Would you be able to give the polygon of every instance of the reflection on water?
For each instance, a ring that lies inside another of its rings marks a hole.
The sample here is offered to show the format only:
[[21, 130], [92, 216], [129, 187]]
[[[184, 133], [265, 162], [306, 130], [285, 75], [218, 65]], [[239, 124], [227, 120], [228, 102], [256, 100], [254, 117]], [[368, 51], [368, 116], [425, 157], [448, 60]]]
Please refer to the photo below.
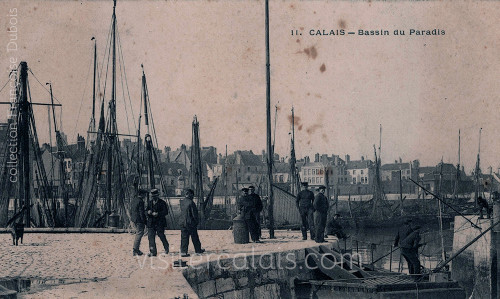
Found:
[[[362, 263], [369, 264], [373, 261], [380, 260], [374, 264], [376, 267], [399, 272], [408, 273], [407, 263], [401, 255], [399, 249], [394, 250], [392, 254], [390, 254], [398, 228], [387, 228], [379, 229], [375, 228], [356, 230], [357, 229], [347, 230], [347, 234], [351, 236], [344, 242], [342, 239], [338, 244], [340, 250], [359, 254]], [[420, 261], [423, 267], [430, 269], [434, 269], [442, 259], [441, 246], [441, 240], [438, 225], [422, 226], [421, 239], [421, 244], [426, 244], [420, 247], [419, 253]], [[444, 247], [448, 258], [452, 250], [453, 234], [453, 230], [449, 228], [443, 231]]]

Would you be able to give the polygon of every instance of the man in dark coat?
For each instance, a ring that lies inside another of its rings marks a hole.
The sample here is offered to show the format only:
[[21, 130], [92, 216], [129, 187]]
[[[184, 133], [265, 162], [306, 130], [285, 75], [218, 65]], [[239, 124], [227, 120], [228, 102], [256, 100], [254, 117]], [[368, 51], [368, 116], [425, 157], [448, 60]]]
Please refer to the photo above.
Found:
[[140, 243], [144, 233], [145, 226], [147, 221], [145, 211], [144, 199], [146, 198], [148, 192], [143, 189], [139, 189], [137, 196], [133, 200], [131, 204], [131, 211], [130, 209], [131, 220], [135, 229], [135, 237], [133, 247], [133, 256], [139, 255], [139, 256], [144, 254], [140, 250]]
[[165, 255], [169, 253], [169, 244], [164, 233], [166, 222], [165, 216], [168, 214], [168, 209], [166, 204], [163, 200], [159, 198], [159, 189], [152, 189], [151, 192], [152, 200], [148, 202], [147, 211], [147, 217], [148, 236], [150, 252], [148, 256], [157, 256], [157, 251], [155, 237], [157, 234], [163, 245], [165, 251]]
[[241, 215], [243, 215], [244, 219], [251, 237], [252, 241], [256, 243], [262, 243], [259, 239], [259, 232], [258, 230], [259, 226], [257, 222], [256, 216], [257, 212], [257, 205], [254, 201], [254, 198], [248, 194], [249, 188], [242, 188], [242, 195], [239, 199], [239, 203], [238, 204]]
[[253, 186], [249, 186], [249, 195], [252, 199], [253, 203], [255, 207], [255, 215], [257, 223], [257, 229], [259, 238], [261, 238], [261, 215], [260, 215], [263, 209], [263, 204], [261, 199], [259, 195], [255, 193], [255, 187]]
[[346, 239], [347, 237], [340, 222], [339, 218], [341, 218], [341, 215], [337, 213], [333, 217], [330, 221], [327, 226], [327, 233], [330, 235], [335, 235], [339, 240], [342, 239]]
[[318, 193], [315, 197], [313, 204], [314, 211], [315, 227], [316, 228], [315, 239], [316, 243], [322, 243], [326, 242], [324, 238], [324, 233], [326, 224], [328, 208], [329, 207], [328, 200], [324, 194], [326, 189], [325, 185], [318, 188]]
[[409, 218], [405, 223], [399, 230], [394, 243], [395, 247], [399, 245], [401, 253], [407, 262], [409, 271], [409, 274], [420, 274], [420, 264], [418, 254], [418, 249], [420, 246], [420, 226], [412, 227], [412, 223]]
[[198, 213], [197, 207], [193, 200], [194, 196], [194, 191], [191, 189], [187, 189], [185, 192], [185, 198], [180, 201], [180, 205], [181, 213], [179, 219], [179, 224], [181, 231], [181, 240], [180, 251], [181, 257], [187, 257], [191, 255], [188, 254], [189, 240], [190, 236], [194, 247], [197, 254], [201, 254], [206, 250], [201, 247], [201, 244], [197, 230], [197, 226], [199, 222]]
[[486, 199], [485, 199], [481, 196], [480, 195], [477, 199], [477, 203], [479, 208], [480, 215], [479, 219], [483, 219], [483, 209], [485, 209], [487, 213], [487, 218], [489, 219], [491, 216], [491, 210], [489, 205]]
[[307, 230], [310, 229], [310, 236], [311, 240], [315, 239], [314, 220], [314, 210], [313, 206], [314, 198], [314, 193], [308, 189], [308, 182], [301, 182], [302, 189], [297, 195], [296, 201], [296, 205], [299, 211], [301, 217], [302, 225], [301, 229], [302, 233], [303, 240], [307, 240]]

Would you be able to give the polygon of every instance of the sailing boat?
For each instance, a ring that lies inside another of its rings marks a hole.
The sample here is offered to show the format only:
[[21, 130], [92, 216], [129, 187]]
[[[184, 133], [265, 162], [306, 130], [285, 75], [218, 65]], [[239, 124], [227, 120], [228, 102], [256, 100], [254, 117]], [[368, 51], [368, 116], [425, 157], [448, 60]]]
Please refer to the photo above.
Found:
[[[91, 146], [91, 152], [86, 164], [87, 169], [81, 181], [80, 193], [78, 197], [75, 227], [107, 227], [127, 226], [130, 220], [128, 205], [134, 192], [127, 182], [126, 171], [119, 140], [119, 136], [136, 137], [136, 135], [118, 133], [116, 106], [117, 107], [116, 93], [117, 85], [117, 57], [119, 63], [123, 64], [123, 58], [117, 54], [117, 48], [120, 47], [117, 28], [116, 7], [116, 0], [113, 3], [113, 8], [110, 45], [111, 56], [107, 58], [111, 63], [112, 68], [111, 77], [111, 93], [108, 106], [107, 119], [104, 115], [104, 100], [106, 96], [106, 82], [104, 86], [101, 105], [101, 110], [97, 132], [89, 130], [89, 134], [95, 134]], [[93, 129], [95, 124], [94, 114], [89, 125], [89, 129]], [[94, 84], [93, 113], [95, 113], [95, 84]], [[124, 72], [125, 67], [120, 67], [120, 71]], [[94, 73], [94, 83], [97, 77]], [[121, 77], [126, 81], [126, 75]]]

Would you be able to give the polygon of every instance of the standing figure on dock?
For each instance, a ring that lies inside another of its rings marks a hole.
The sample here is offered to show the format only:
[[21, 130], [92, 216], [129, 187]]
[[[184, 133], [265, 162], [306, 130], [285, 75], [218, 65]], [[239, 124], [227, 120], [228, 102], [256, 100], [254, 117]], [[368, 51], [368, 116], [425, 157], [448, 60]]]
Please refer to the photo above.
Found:
[[181, 213], [179, 219], [179, 223], [181, 230], [181, 240], [180, 251], [181, 257], [186, 257], [191, 256], [188, 254], [189, 238], [191, 236], [191, 240], [195, 249], [195, 253], [200, 254], [206, 251], [201, 246], [201, 244], [197, 230], [197, 226], [199, 221], [198, 215], [198, 211], [196, 205], [193, 200], [194, 196], [194, 191], [191, 189], [187, 189], [185, 192], [185, 198], [180, 201], [180, 205]]
[[483, 219], [483, 209], [485, 209], [487, 214], [487, 218], [490, 219], [491, 217], [491, 210], [489, 205], [486, 199], [485, 199], [481, 196], [480, 195], [477, 199], [477, 202], [479, 209], [480, 216], [479, 219]]
[[152, 200], [148, 203], [147, 212], [147, 217], [148, 237], [150, 252], [147, 256], [157, 256], [157, 251], [155, 237], [157, 234], [160, 239], [163, 245], [165, 251], [165, 255], [169, 253], [169, 244], [164, 233], [166, 222], [165, 216], [168, 214], [168, 209], [166, 204], [163, 200], [159, 198], [159, 189], [151, 189]]
[[257, 228], [259, 239], [261, 238], [261, 213], [263, 209], [263, 206], [262, 201], [259, 195], [255, 193], [255, 187], [253, 186], [249, 186], [249, 190], [250, 194], [249, 195], [252, 199], [255, 206], [255, 215], [257, 223]]
[[256, 216], [257, 212], [257, 204], [254, 200], [254, 197], [248, 194], [249, 188], [242, 188], [242, 195], [239, 200], [238, 204], [240, 213], [243, 215], [246, 224], [251, 237], [252, 241], [256, 243], [262, 243], [259, 239], [259, 227]]
[[131, 204], [131, 210], [130, 212], [131, 216], [131, 220], [135, 229], [135, 237], [133, 247], [133, 256], [139, 255], [140, 256], [144, 254], [140, 250], [140, 243], [143, 236], [145, 227], [147, 220], [145, 212], [145, 207], [144, 200], [148, 192], [148, 191], [139, 188], [137, 196], [133, 200]]
[[395, 240], [395, 246], [400, 246], [401, 253], [407, 262], [409, 271], [409, 274], [420, 274], [420, 266], [419, 255], [418, 250], [420, 246], [420, 226], [411, 227], [411, 220], [407, 220], [403, 226], [399, 230]]
[[347, 237], [340, 222], [339, 218], [341, 218], [341, 215], [337, 213], [333, 217], [330, 221], [327, 226], [327, 233], [330, 235], [335, 235], [339, 240], [342, 239], [346, 239]]
[[308, 189], [308, 182], [301, 182], [302, 189], [297, 195], [296, 201], [296, 205], [300, 213], [302, 224], [301, 228], [303, 240], [307, 240], [307, 230], [310, 230], [310, 236], [311, 240], [315, 240], [314, 219], [314, 209], [313, 205], [314, 199], [314, 193]]
[[328, 200], [324, 195], [326, 188], [325, 186], [321, 186], [318, 188], [319, 192], [315, 197], [313, 204], [314, 212], [315, 225], [314, 223], [316, 229], [315, 238], [316, 243], [322, 243], [326, 242], [324, 238], [324, 234], [326, 225], [328, 208], [329, 207]]

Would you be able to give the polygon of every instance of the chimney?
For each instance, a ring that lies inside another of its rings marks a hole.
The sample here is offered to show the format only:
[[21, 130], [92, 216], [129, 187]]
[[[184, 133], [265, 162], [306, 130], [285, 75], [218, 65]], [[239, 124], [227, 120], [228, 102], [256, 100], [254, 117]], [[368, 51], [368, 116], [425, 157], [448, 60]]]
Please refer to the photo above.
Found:
[[349, 163], [350, 161], [350, 155], [346, 154], [348, 155], [345, 155], [345, 159], [346, 163]]
[[315, 156], [314, 162], [319, 162], [319, 157], [320, 157], [319, 153], [316, 153]]
[[361, 161], [364, 161], [364, 156], [361, 156]]
[[402, 164], [402, 159], [403, 158], [399, 157], [399, 163]]
[[85, 149], [85, 139], [82, 135], [81, 137], [78, 133], [77, 138], [77, 147], [79, 151], [81, 151]]

